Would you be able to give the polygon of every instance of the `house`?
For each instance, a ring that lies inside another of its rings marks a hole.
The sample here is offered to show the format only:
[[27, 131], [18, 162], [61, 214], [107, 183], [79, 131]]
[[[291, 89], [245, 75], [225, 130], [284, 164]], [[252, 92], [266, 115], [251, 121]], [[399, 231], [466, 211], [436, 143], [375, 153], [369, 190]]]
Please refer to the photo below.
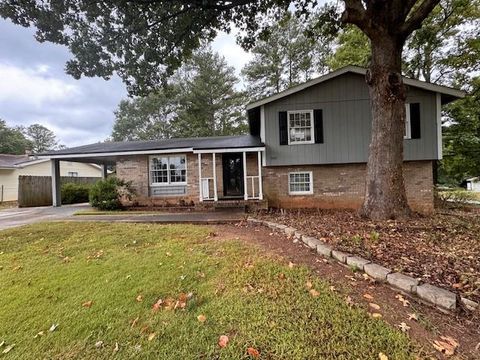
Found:
[[480, 192], [480, 177], [474, 177], [472, 178], [466, 179], [466, 189], [470, 191], [479, 192]]
[[[364, 195], [366, 165], [371, 134], [371, 113], [368, 89], [364, 79], [366, 69], [348, 66], [279, 93], [251, 103], [247, 106], [250, 135], [241, 136], [102, 143], [51, 152], [42, 155], [52, 160], [54, 175], [58, 175], [58, 160], [92, 162], [103, 164], [116, 164], [117, 176], [132, 182], [138, 193], [137, 202], [142, 205], [159, 205], [178, 202], [197, 204], [217, 204], [234, 199], [252, 203], [267, 201], [269, 206], [287, 208], [313, 207], [332, 208], [358, 208], [362, 203]], [[407, 195], [410, 206], [420, 212], [427, 213], [433, 211], [433, 163], [442, 157], [441, 106], [465, 95], [462, 91], [407, 78], [403, 78], [407, 88], [407, 116], [404, 145], [404, 170]]]
[[[18, 188], [19, 176], [23, 175], [40, 176], [51, 176], [51, 165], [49, 159], [40, 159], [27, 155], [20, 155], [0, 154], [0, 202], [7, 201], [16, 201], [18, 198]], [[61, 176], [78, 177], [102, 177], [102, 170], [100, 166], [95, 164], [61, 161]]]

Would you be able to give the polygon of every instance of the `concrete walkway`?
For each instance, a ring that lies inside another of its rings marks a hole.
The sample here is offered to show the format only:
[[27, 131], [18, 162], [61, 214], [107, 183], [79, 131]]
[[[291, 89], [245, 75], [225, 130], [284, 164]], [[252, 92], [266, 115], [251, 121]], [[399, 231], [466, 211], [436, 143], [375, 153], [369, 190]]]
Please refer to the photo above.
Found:
[[0, 211], [0, 230], [16, 227], [43, 221], [62, 220], [72, 217], [75, 212], [82, 210], [88, 210], [92, 208], [87, 204], [77, 204], [75, 205], [67, 205], [55, 208], [50, 206], [44, 207], [20, 208], [13, 208], [5, 209]]
[[59, 207], [11, 208], [0, 211], [0, 230], [16, 227], [39, 222], [52, 221], [85, 221], [140, 223], [181, 223], [204, 224], [234, 223], [242, 220], [246, 217], [243, 212], [230, 210], [211, 212], [188, 212], [176, 213], [160, 212], [152, 214], [135, 214], [135, 212], [126, 212], [121, 214], [107, 215], [72, 215], [78, 211], [91, 210], [91, 207], [87, 204], [79, 204], [77, 205], [66, 205]]

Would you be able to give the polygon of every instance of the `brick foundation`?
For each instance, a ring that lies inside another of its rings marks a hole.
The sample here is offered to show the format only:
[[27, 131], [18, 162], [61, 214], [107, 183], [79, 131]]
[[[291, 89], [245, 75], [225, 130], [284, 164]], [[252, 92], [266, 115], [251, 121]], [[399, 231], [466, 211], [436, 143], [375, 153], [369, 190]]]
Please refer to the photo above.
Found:
[[[343, 164], [336, 165], [268, 167], [263, 169], [264, 179], [264, 192], [270, 207], [289, 208], [336, 208], [357, 209], [362, 205], [365, 192], [365, 182], [366, 164]], [[405, 162], [404, 169], [407, 198], [412, 209], [418, 212], [427, 214], [433, 212], [433, 174], [431, 161]], [[288, 195], [288, 173], [295, 171], [313, 171], [313, 195]]]

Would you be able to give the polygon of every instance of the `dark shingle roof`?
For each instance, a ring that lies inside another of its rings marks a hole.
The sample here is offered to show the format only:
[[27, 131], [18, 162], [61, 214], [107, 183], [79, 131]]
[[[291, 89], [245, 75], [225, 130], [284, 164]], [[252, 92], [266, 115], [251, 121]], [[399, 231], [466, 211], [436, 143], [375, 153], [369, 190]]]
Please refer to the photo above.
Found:
[[62, 155], [85, 154], [96, 154], [121, 152], [159, 150], [193, 148], [194, 150], [209, 149], [232, 148], [242, 148], [259, 147], [263, 146], [259, 138], [251, 135], [243, 135], [239, 136], [226, 136], [212, 137], [190, 138], [184, 138], [144, 141], [107, 142], [102, 143], [98, 143], [42, 153], [37, 155], [46, 156]]
[[0, 168], [15, 168], [17, 164], [18, 165], [32, 160], [30, 158], [28, 155], [18, 155], [4, 154], [0, 154]]

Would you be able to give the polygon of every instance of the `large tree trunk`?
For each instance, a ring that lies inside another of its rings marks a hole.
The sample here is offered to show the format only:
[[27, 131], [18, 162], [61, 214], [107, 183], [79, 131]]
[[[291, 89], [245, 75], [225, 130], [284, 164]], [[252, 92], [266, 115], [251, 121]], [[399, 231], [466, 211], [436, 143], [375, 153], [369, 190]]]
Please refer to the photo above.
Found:
[[366, 190], [364, 203], [360, 214], [373, 219], [388, 219], [404, 217], [410, 215], [411, 211], [407, 203], [403, 173], [403, 143], [405, 124], [405, 108], [406, 90], [401, 77], [401, 59], [403, 42], [400, 44], [386, 36], [379, 35], [378, 37], [371, 39], [372, 49], [372, 61], [366, 77], [370, 93], [372, 112], [372, 135], [369, 152], [366, 181]]

